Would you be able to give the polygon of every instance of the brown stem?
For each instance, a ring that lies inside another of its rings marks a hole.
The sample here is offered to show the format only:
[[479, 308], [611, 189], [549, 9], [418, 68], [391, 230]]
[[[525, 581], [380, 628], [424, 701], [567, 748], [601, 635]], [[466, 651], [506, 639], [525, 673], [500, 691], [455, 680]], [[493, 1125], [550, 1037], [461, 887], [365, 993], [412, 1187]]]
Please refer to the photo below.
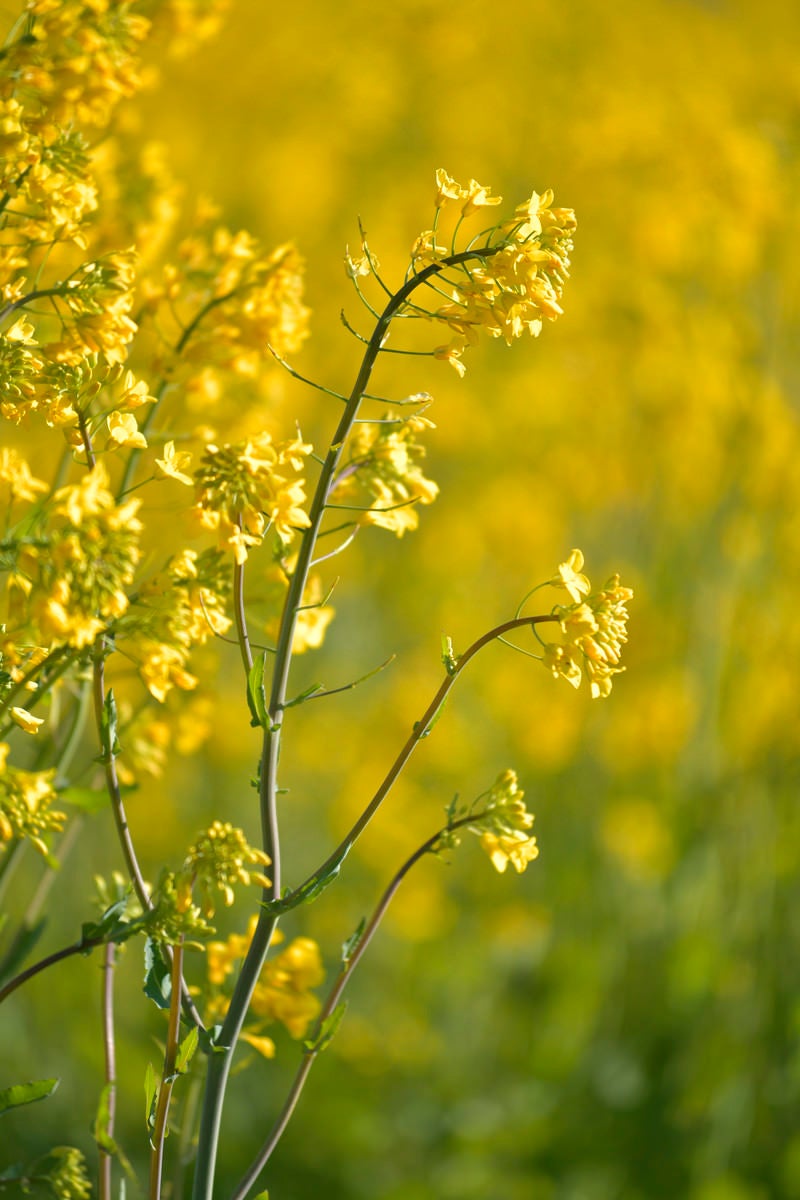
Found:
[[[114, 1025], [114, 1002], [113, 987], [116, 952], [114, 943], [109, 942], [106, 946], [104, 958], [102, 999], [105, 1076], [107, 1095], [107, 1121], [103, 1131], [109, 1139], [113, 1139], [115, 1123], [116, 1105], [116, 1063]], [[99, 1153], [99, 1200], [111, 1200], [112, 1188], [112, 1155], [101, 1146]]]
[[154, 1126], [151, 1142], [150, 1185], [149, 1200], [160, 1200], [164, 1149], [171, 1096], [175, 1078], [175, 1068], [179, 1044], [183, 950], [182, 936], [173, 949], [171, 979], [172, 985], [167, 1036], [161, 1082], [159, 1089]]
[[76, 954], [83, 953], [102, 943], [103, 937], [91, 939], [83, 939], [47, 956], [16, 976], [0, 989], [0, 1003], [31, 978], [52, 965]]

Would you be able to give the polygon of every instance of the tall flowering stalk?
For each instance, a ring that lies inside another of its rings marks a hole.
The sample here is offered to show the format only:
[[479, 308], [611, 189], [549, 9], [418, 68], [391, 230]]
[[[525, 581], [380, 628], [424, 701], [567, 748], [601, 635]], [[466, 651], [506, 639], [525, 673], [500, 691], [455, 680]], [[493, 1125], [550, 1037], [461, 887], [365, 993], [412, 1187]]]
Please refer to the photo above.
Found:
[[[235, 1190], [240, 1200], [256, 1185], [296, 1105], [312, 1064], [334, 1035], [342, 1013], [340, 997], [403, 879], [423, 856], [450, 853], [472, 832], [496, 869], [523, 871], [539, 851], [515, 772], [506, 771], [470, 804], [449, 806], [444, 823], [396, 870], [366, 925], [349, 938], [328, 998], [318, 996], [325, 974], [320, 946], [302, 935], [284, 945], [279, 919], [326, 890], [421, 742], [429, 735], [462, 671], [490, 644], [534, 632], [544, 669], [603, 698], [619, 670], [631, 592], [615, 577], [593, 591], [577, 549], [526, 598], [514, 617], [483, 633], [460, 654], [445, 640], [442, 681], [344, 839], [306, 879], [285, 889], [279, 817], [280, 774], [287, 711], [329, 692], [319, 688], [291, 695], [292, 659], [322, 643], [334, 617], [322, 571], [368, 525], [404, 536], [439, 492], [423, 471], [429, 395], [373, 403], [374, 369], [395, 352], [442, 360], [464, 375], [466, 353], [484, 334], [510, 343], [560, 316], [575, 223], [572, 210], [553, 207], [552, 192], [534, 193], [510, 215], [472, 233], [479, 218], [502, 203], [487, 187], [436, 173], [432, 226], [415, 240], [404, 279], [389, 287], [365, 238], [345, 266], [370, 320], [360, 367], [346, 394], [305, 380], [342, 404], [339, 420], [321, 452], [252, 403], [244, 420], [231, 400], [288, 361], [308, 335], [301, 260], [292, 245], [265, 251], [247, 232], [232, 233], [204, 201], [186, 218], [159, 154], [150, 152], [133, 169], [122, 138], [106, 138], [117, 103], [140, 86], [139, 51], [155, 24], [181, 38], [180, 5], [31, 0], [8, 37], [0, 69], [0, 143], [4, 189], [0, 203], [0, 412], [19, 443], [0, 450], [0, 494], [6, 518], [0, 551], [7, 583], [0, 645], [0, 889], [28, 845], [52, 868], [65, 859], [82, 810], [109, 806], [125, 871], [97, 880], [99, 911], [74, 941], [25, 966], [37, 914], [57, 878], [48, 874], [1, 963], [0, 1000], [66, 958], [104, 948], [102, 1005], [106, 1074], [95, 1121], [101, 1200], [112, 1196], [112, 1166], [127, 1163], [115, 1137], [116, 1111], [128, 1098], [114, 1054], [114, 977], [117, 946], [144, 939], [148, 997], [167, 1013], [164, 1056], [146, 1078], [150, 1200], [162, 1196], [170, 1125], [181, 1125], [172, 1194], [179, 1194], [197, 1133], [193, 1196], [211, 1200], [233, 1053], [242, 1042], [268, 1059], [277, 1052], [269, 1031], [277, 1022], [303, 1044], [296, 1077], [269, 1133]], [[196, 752], [212, 726], [214, 702], [203, 691], [203, 656], [217, 641], [234, 641], [242, 666], [242, 718], [262, 731], [257, 780], [260, 846], [220, 814], [150, 880], [143, 872], [126, 802], [130, 786], [160, 772], [170, 754]], [[79, 1198], [88, 1194], [85, 1165], [76, 1151], [55, 1151], [15, 1176]], [[258, 890], [246, 931], [217, 939], [215, 912]], [[275, 643], [265, 649], [255, 638], [249, 585], [256, 571], [268, 613], [259, 617]], [[420, 323], [428, 342], [388, 345], [401, 321]], [[170, 493], [175, 529], [154, 517], [149, 498]], [[9, 1105], [43, 1097], [42, 1081], [13, 1090]], [[531, 598], [549, 587], [561, 599], [528, 614]], [[49, 448], [31, 463], [23, 449], [44, 434]], [[200, 548], [182, 543], [188, 528]]]

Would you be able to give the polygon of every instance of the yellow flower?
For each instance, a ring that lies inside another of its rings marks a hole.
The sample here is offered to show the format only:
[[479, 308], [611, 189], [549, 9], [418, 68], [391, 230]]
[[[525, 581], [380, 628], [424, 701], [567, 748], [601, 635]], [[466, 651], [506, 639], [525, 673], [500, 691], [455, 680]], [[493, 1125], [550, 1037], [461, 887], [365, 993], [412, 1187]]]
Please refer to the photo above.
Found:
[[518, 873], [522, 873], [530, 861], [537, 859], [539, 852], [536, 837], [528, 837], [523, 833], [498, 835], [488, 832], [481, 837], [481, 845], [489, 857], [497, 872], [504, 873], [510, 861]]
[[462, 208], [462, 214], [465, 218], [481, 207], [502, 204], [502, 196], [490, 196], [491, 189], [481, 185], [472, 178], [466, 188], [462, 189], [460, 195], [465, 198]]
[[566, 589], [574, 602], [580, 602], [582, 598], [591, 592], [591, 584], [587, 577], [579, 573], [584, 563], [584, 557], [580, 549], [573, 549], [565, 562], [559, 565], [557, 576], [550, 582], [555, 586], [561, 586]]
[[241, 1036], [242, 1040], [246, 1042], [255, 1049], [263, 1056], [270, 1059], [274, 1058], [276, 1050], [274, 1041], [270, 1037], [255, 1035], [243, 1030]]
[[188, 467], [192, 459], [191, 453], [184, 451], [175, 451], [174, 441], [170, 441], [165, 444], [163, 458], [156, 458], [155, 464], [161, 476], [172, 478], [188, 486], [193, 486], [193, 479], [183, 472]]
[[20, 707], [13, 707], [10, 711], [11, 718], [21, 729], [30, 734], [36, 734], [44, 723], [44, 719], [36, 717], [25, 709]]
[[434, 203], [437, 209], [442, 208], [448, 201], [461, 199], [465, 195], [465, 191], [444, 169], [437, 169], [435, 173], [436, 190]]
[[433, 357], [441, 361], [445, 361], [455, 369], [459, 376], [463, 378], [466, 373], [466, 365], [461, 361], [461, 357], [467, 346], [467, 341], [465, 337], [460, 336], [453, 339], [449, 344], [437, 347], [433, 352]]
[[26, 460], [16, 451], [4, 446], [0, 451], [0, 483], [8, 484], [10, 500], [34, 501], [38, 493], [47, 491], [47, 484], [33, 476]]
[[107, 424], [109, 432], [109, 448], [115, 448], [123, 446], [142, 449], [147, 447], [146, 437], [139, 431], [135, 418], [132, 413], [124, 413], [116, 411], [110, 414], [107, 419]]

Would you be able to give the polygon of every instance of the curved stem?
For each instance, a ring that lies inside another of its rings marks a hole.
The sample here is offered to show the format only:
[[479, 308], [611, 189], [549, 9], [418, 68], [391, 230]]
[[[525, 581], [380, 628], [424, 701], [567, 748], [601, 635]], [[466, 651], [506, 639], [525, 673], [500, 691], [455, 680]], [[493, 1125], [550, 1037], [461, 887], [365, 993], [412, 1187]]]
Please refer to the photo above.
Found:
[[466, 666], [484, 647], [516, 629], [558, 620], [554, 615], [538, 615], [529, 617], [515, 618], [495, 627], [474, 642], [458, 659], [453, 669], [445, 678], [419, 720], [414, 725], [410, 734], [369, 803], [342, 841], [319, 868], [300, 885], [272, 907], [279, 915], [297, 906], [341, 864], [386, 797], [420, 741], [428, 735], [451, 689]]
[[69, 957], [86, 952], [103, 942], [102, 936], [97, 938], [83, 939], [47, 956], [16, 976], [0, 989], [0, 1003], [26, 982], [33, 977], [50, 966]]

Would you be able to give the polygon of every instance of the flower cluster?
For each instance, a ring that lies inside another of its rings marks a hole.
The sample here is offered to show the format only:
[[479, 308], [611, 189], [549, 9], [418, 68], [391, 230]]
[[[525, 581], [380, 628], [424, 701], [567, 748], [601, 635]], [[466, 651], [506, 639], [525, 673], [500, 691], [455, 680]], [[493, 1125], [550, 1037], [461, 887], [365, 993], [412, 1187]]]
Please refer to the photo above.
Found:
[[[267, 1057], [274, 1056], [274, 1042], [260, 1032], [268, 1022], [279, 1021], [295, 1039], [304, 1036], [310, 1023], [320, 1012], [320, 1003], [313, 990], [323, 982], [324, 974], [319, 948], [315, 941], [306, 937], [299, 937], [292, 940], [282, 952], [265, 962], [251, 1001], [251, 1013], [256, 1020], [244, 1033], [245, 1040]], [[208, 1016], [215, 1021], [221, 1019], [227, 1010], [229, 999], [226, 985], [232, 976], [236, 966], [246, 953], [255, 931], [256, 919], [252, 917], [245, 935], [232, 934], [225, 942], [209, 942], [207, 948]], [[284, 936], [277, 930], [273, 935], [272, 945], [278, 945]]]
[[213, 916], [215, 909], [214, 892], [220, 893], [225, 905], [229, 907], [235, 901], [234, 889], [236, 885], [269, 887], [269, 881], [260, 869], [271, 862], [263, 851], [250, 845], [242, 831], [229, 823], [216, 820], [190, 847], [178, 878], [179, 907], [187, 907], [191, 901], [193, 889], [197, 886], [201, 899], [201, 907], [205, 917]]
[[49, 856], [49, 850], [43, 834], [61, 831], [67, 815], [50, 806], [58, 799], [53, 786], [55, 770], [31, 772], [15, 768], [8, 763], [9, 746], [0, 742], [0, 841], [7, 842], [15, 838], [28, 840], [44, 858]]
[[436, 221], [433, 229], [421, 234], [412, 250], [412, 269], [417, 272], [438, 262], [443, 265], [434, 285], [448, 294], [448, 302], [424, 313], [429, 318], [447, 326], [453, 335], [448, 343], [435, 349], [434, 356], [450, 363], [462, 376], [466, 370], [461, 357], [468, 346], [477, 344], [481, 328], [491, 337], [502, 337], [508, 344], [526, 332], [538, 337], [544, 320], [555, 320], [562, 312], [560, 302], [562, 291], [569, 274], [572, 237], [576, 224], [573, 210], [552, 207], [553, 192], [535, 193], [517, 207], [512, 218], [497, 224], [482, 237], [469, 243], [469, 251], [456, 254], [455, 235], [449, 248], [436, 242], [440, 211], [449, 206], [459, 206], [458, 228], [462, 221], [482, 209], [500, 204], [503, 197], [491, 196], [491, 190], [472, 180], [464, 187], [442, 171], [436, 171]]
[[269, 433], [265, 432], [242, 443], [219, 447], [209, 444], [195, 473], [197, 512], [204, 527], [217, 530], [220, 548], [232, 551], [237, 564], [245, 563], [250, 547], [260, 544], [269, 528], [273, 528], [282, 544], [290, 542], [298, 528], [306, 528], [310, 522], [302, 506], [306, 498], [302, 479], [296, 476], [312, 448], [299, 439], [275, 443]]
[[[224, 636], [232, 623], [225, 611], [230, 592], [229, 573], [222, 555], [212, 549], [201, 553], [187, 549], [176, 556], [163, 571], [148, 581], [138, 594], [136, 607], [131, 617], [131, 642], [126, 648], [140, 663], [140, 673], [151, 695], [162, 703], [173, 686], [190, 691], [198, 682], [185, 665], [194, 646], [204, 644], [210, 636]], [[124, 623], [121, 632], [124, 637], [126, 630]]]
[[349, 460], [340, 473], [331, 492], [336, 502], [356, 503], [365, 496], [372, 502], [363, 514], [363, 522], [391, 530], [399, 537], [418, 526], [417, 504], [431, 504], [438, 494], [438, 486], [424, 475], [419, 463], [426, 450], [415, 440], [418, 434], [434, 426], [430, 420], [419, 414], [406, 418], [393, 418], [387, 413], [381, 421], [358, 423], [349, 445]]
[[159, 309], [159, 319], [170, 312], [187, 313], [180, 323], [185, 330], [193, 323], [191, 342], [185, 353], [187, 363], [227, 369], [248, 377], [254, 376], [270, 347], [282, 355], [297, 351], [308, 335], [309, 311], [303, 303], [302, 260], [293, 245], [282, 245], [269, 253], [247, 231], [232, 232], [215, 222], [216, 211], [201, 212], [198, 231], [180, 242], [175, 261], [165, 267], [162, 282], [148, 284], [147, 293], [150, 307]]
[[558, 619], [565, 640], [559, 643], [544, 644], [543, 662], [556, 678], [563, 677], [576, 689], [584, 677], [588, 679], [592, 698], [609, 696], [613, 677], [625, 669], [619, 665], [622, 646], [627, 640], [627, 602], [634, 595], [631, 589], [620, 585], [618, 574], [612, 576], [600, 591], [593, 593], [590, 581], [582, 572], [583, 556], [580, 550], [574, 549], [566, 561], [559, 566], [557, 575], [549, 582], [553, 586], [565, 589], [573, 601], [571, 605], [555, 607], [554, 614]]
[[77, 483], [55, 492], [43, 536], [18, 543], [9, 602], [9, 630], [29, 629], [35, 641], [51, 646], [66, 644], [79, 649], [90, 645], [108, 622], [122, 617], [129, 605], [127, 592], [140, 556], [139, 541], [142, 526], [136, 515], [141, 501], [135, 498], [118, 506], [108, 488], [108, 474], [100, 462]]
[[437, 853], [460, 844], [460, 830], [465, 828], [480, 838], [481, 845], [497, 871], [503, 874], [510, 862], [518, 873], [522, 873], [530, 862], [537, 858], [539, 852], [536, 838], [529, 833], [535, 818], [524, 806], [524, 793], [519, 787], [516, 773], [509, 769], [500, 774], [494, 784], [486, 793], [476, 798], [468, 808], [460, 809], [454, 804], [448, 812], [448, 824], [435, 847]]

